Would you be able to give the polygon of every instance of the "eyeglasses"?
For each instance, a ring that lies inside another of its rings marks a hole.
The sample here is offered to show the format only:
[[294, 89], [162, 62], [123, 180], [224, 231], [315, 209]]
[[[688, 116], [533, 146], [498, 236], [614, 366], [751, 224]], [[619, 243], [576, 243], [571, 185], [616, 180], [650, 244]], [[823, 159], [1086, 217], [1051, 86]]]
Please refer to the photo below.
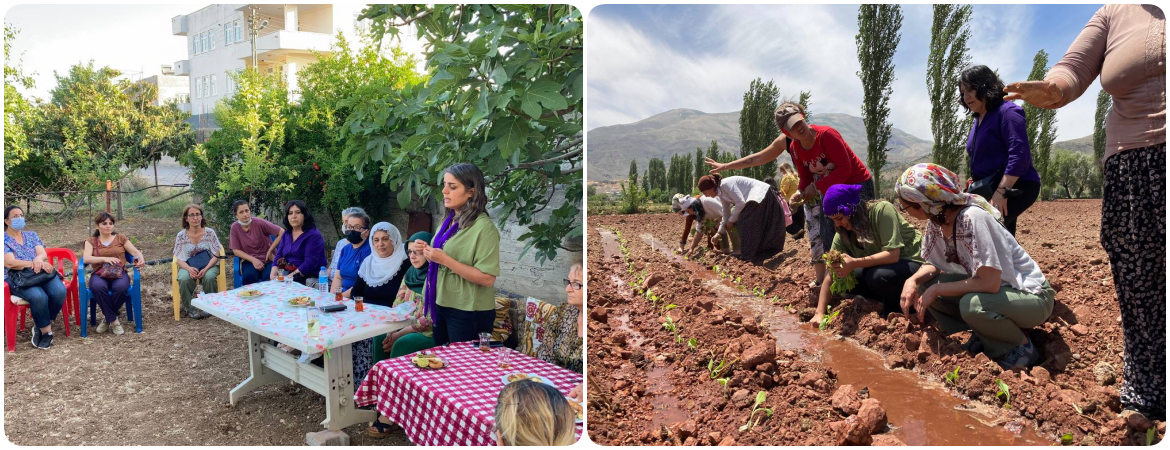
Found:
[[202, 213], [190, 213], [186, 215], [188, 216], [186, 217], [202, 217]]
[[346, 226], [346, 230], [349, 231], [355, 231], [362, 232], [366, 231], [367, 228], [363, 227], [354, 227]]
[[575, 282], [571, 280], [567, 279], [563, 279], [566, 287], [570, 286], [575, 290], [580, 290], [585, 286], [581, 283]]
[[417, 255], [418, 256], [422, 256], [422, 251], [407, 250], [407, 255], [409, 256], [413, 256]]

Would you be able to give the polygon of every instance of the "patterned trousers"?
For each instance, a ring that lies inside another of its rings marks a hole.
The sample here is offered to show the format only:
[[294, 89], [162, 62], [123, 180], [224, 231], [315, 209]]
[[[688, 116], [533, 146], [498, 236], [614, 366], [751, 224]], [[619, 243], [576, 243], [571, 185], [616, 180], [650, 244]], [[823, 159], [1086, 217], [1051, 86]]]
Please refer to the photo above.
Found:
[[1165, 164], [1166, 144], [1162, 143], [1154, 146], [1128, 150], [1109, 157], [1104, 164], [1104, 192], [1102, 205], [1101, 242], [1109, 257], [1121, 315], [1124, 338], [1124, 384], [1120, 390], [1123, 408], [1139, 411], [1151, 419], [1164, 419], [1166, 402], [1166, 288], [1165, 203], [1166, 197]]

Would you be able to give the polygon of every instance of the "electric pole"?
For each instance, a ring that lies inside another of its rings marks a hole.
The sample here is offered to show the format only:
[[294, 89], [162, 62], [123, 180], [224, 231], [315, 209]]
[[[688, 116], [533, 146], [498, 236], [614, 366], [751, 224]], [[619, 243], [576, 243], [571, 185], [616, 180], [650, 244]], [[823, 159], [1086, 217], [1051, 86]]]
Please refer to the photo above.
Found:
[[252, 57], [252, 67], [254, 70], [258, 69], [256, 40], [257, 36], [257, 8], [253, 5], [250, 9], [251, 14], [250, 15], [249, 25], [251, 37]]

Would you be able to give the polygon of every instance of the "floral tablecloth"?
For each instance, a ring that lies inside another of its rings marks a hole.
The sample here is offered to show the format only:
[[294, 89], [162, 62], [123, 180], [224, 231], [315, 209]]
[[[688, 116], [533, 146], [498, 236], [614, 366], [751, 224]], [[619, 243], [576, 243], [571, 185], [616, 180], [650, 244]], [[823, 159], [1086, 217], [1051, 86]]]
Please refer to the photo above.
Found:
[[[459, 342], [446, 347], [436, 347], [427, 351], [436, 353], [448, 363], [448, 367], [440, 370], [420, 369], [410, 361], [413, 354], [381, 361], [373, 367], [354, 395], [358, 407], [376, 403], [378, 411], [403, 428], [411, 442], [417, 445], [496, 445], [493, 435], [495, 410], [498, 396], [503, 387], [503, 377], [508, 374], [519, 372], [543, 376], [553, 382], [558, 390], [567, 396], [574, 386], [582, 382], [582, 375], [506, 348], [497, 348], [486, 354], [467, 342]], [[511, 369], [505, 370], [497, 367], [499, 351], [511, 352], [510, 361]], [[576, 433], [579, 439], [582, 432], [582, 424], [577, 424]]]
[[[409, 317], [413, 310], [413, 304], [405, 304], [393, 309], [377, 305], [365, 304], [363, 313], [355, 311], [353, 301], [348, 299], [343, 302], [347, 305], [346, 311], [331, 313], [317, 312], [320, 333], [316, 338], [308, 336], [306, 313], [309, 308], [289, 306], [288, 300], [300, 296], [308, 296], [316, 301], [317, 307], [336, 304], [332, 295], [324, 296], [318, 291], [300, 284], [269, 281], [249, 285], [236, 289], [218, 293], [200, 295], [191, 302], [194, 306], [220, 318], [305, 352], [318, 353], [392, 331], [409, 324]], [[264, 295], [254, 298], [241, 298], [240, 293], [245, 290], [258, 290]]]

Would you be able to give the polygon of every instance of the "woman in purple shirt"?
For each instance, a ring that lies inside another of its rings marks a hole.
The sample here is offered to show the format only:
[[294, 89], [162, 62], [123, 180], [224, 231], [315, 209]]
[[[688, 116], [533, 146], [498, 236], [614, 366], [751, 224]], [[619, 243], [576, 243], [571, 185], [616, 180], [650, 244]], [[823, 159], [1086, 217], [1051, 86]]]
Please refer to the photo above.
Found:
[[983, 197], [1002, 213], [1005, 228], [1015, 237], [1017, 218], [1036, 201], [1041, 189], [1040, 177], [1032, 162], [1024, 112], [1022, 108], [1014, 103], [1004, 101], [1004, 84], [991, 69], [982, 64], [964, 70], [960, 76], [960, 104], [975, 117], [975, 121], [967, 141], [967, 151], [971, 161], [969, 192]]
[[294, 281], [315, 288], [319, 271], [326, 265], [324, 249], [324, 241], [306, 204], [300, 200], [294, 200], [287, 203], [285, 207], [285, 217], [283, 223], [285, 231], [280, 240], [275, 256], [277, 264], [273, 268], [269, 279], [276, 279], [275, 271], [283, 264], [283, 268], [292, 276]]

